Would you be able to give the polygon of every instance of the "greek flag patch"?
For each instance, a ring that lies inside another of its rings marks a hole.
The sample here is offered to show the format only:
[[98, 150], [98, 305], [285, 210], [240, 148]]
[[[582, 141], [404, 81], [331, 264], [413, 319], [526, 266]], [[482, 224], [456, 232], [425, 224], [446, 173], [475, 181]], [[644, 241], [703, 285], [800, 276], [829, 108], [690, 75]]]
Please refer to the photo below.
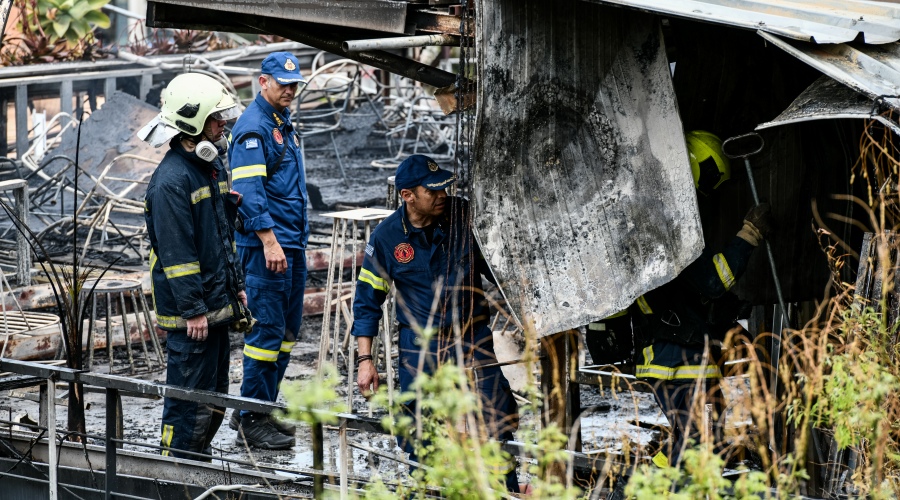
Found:
[[367, 244], [365, 248], [365, 253], [371, 257], [374, 253], [374, 248], [371, 244]]
[[250, 138], [245, 141], [245, 148], [248, 149], [255, 149], [259, 147], [257, 138]]

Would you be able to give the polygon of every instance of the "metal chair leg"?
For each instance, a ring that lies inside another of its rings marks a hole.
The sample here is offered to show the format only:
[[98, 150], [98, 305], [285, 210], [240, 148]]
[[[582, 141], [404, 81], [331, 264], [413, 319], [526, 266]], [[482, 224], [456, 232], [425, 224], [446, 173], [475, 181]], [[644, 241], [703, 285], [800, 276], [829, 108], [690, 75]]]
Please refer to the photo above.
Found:
[[341, 172], [345, 186], [350, 187], [349, 182], [341, 158], [334, 136], [333, 132], [329, 133], [335, 152], [335, 153]]

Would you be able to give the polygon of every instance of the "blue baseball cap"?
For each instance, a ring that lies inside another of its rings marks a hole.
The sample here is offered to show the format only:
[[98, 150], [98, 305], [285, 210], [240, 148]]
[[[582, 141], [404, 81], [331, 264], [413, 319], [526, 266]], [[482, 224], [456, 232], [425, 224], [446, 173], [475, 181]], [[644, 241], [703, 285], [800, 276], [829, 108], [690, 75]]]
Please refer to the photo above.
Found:
[[424, 155], [415, 154], [407, 158], [398, 166], [395, 176], [395, 187], [398, 192], [403, 189], [412, 189], [420, 185], [432, 191], [438, 191], [447, 188], [458, 180], [455, 174], [445, 169], [441, 169], [433, 159]]
[[295, 56], [288, 52], [274, 52], [269, 55], [262, 61], [261, 68], [262, 74], [272, 75], [279, 84], [286, 85], [305, 81], [300, 72], [300, 65], [298, 60]]

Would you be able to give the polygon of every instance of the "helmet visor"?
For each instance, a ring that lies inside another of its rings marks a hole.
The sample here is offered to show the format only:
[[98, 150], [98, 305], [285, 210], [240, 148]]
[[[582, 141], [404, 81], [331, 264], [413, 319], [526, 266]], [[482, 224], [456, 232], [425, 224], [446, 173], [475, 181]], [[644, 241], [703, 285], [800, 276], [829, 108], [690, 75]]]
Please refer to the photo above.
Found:
[[216, 120], [229, 120], [238, 118], [241, 114], [240, 110], [237, 106], [233, 106], [223, 110], [213, 111], [209, 116]]
[[169, 142], [174, 137], [179, 133], [179, 130], [166, 124], [158, 115], [137, 132], [138, 138], [148, 143], [154, 147], [158, 147]]

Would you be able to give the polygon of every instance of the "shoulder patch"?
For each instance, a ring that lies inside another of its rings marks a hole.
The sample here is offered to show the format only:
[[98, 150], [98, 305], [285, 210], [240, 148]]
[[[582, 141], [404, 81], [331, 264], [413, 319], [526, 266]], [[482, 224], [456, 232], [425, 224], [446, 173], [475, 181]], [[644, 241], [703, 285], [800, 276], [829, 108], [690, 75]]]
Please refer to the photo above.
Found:
[[245, 142], [244, 144], [246, 149], [255, 149], [259, 147], [259, 143], [257, 138], [253, 137], [255, 138], [248, 138]]
[[367, 244], [365, 248], [365, 253], [370, 256], [370, 257], [374, 255], [374, 248], [371, 244]]

